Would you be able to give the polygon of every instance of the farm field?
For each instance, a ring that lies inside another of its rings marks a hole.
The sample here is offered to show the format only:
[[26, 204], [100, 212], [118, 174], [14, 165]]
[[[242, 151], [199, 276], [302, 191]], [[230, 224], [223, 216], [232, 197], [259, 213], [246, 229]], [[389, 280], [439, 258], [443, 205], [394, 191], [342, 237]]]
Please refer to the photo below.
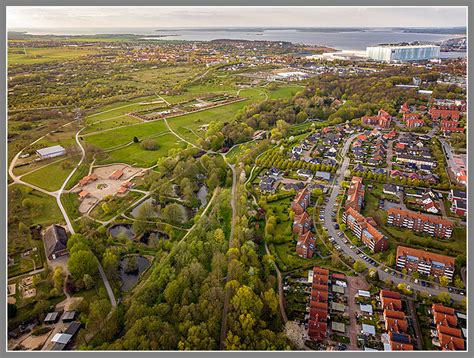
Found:
[[55, 47], [51, 48], [25, 48], [26, 56], [22, 48], [10, 48], [8, 52], [8, 66], [14, 65], [35, 64], [56, 61], [61, 61], [75, 59], [82, 56], [96, 54], [100, 52], [96, 47], [67, 47], [69, 48], [62, 47]]

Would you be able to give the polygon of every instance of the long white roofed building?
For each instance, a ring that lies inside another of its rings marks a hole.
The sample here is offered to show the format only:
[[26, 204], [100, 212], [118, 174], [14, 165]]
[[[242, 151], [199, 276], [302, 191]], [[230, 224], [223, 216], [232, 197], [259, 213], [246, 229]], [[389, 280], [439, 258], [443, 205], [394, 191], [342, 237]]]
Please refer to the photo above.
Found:
[[438, 58], [440, 57], [440, 47], [435, 45], [413, 45], [399, 46], [383, 45], [381, 46], [367, 47], [367, 55], [368, 59], [387, 62], [394, 62], [417, 61], [428, 60]]

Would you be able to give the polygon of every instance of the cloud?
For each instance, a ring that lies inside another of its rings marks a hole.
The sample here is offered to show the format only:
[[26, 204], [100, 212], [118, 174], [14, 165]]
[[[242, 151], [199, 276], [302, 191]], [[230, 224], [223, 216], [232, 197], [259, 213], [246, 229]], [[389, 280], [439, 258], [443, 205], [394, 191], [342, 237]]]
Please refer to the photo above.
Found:
[[256, 27], [260, 26], [271, 27], [377, 27], [433, 27], [466, 26], [467, 7], [465, 7], [340, 7], [156, 7], [21, 7], [7, 6], [7, 21], [8, 29], [35, 28], [79, 28], [83, 27], [96, 28], [119, 27], [124, 28], [151, 27], [158, 28], [195, 27], [243, 27], [247, 26]]

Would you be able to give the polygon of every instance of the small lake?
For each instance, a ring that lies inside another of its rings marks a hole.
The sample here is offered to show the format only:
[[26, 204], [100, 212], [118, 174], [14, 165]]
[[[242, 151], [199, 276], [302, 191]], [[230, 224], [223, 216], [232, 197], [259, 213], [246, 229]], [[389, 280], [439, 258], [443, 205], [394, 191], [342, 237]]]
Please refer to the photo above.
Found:
[[162, 232], [158, 231], [149, 231], [147, 232], [146, 232], [140, 236], [140, 242], [144, 243], [145, 244], [149, 244], [151, 240], [152, 241], [167, 240], [169, 239], [169, 236], [166, 234]]
[[207, 203], [207, 199], [208, 189], [205, 185], [201, 185], [203, 186], [200, 186], [198, 193], [197, 191], [197, 196], [201, 204], [200, 207], [204, 207]]
[[123, 258], [120, 262], [120, 276], [122, 284], [121, 289], [123, 292], [127, 292], [131, 290], [135, 286], [138, 281], [140, 274], [144, 272], [150, 265], [150, 263], [148, 259], [142, 256], [135, 256], [138, 270], [137, 272], [132, 274], [128, 274], [124, 272], [127, 262], [130, 257], [131, 256]]
[[135, 236], [132, 230], [132, 228], [131, 224], [115, 224], [108, 229], [108, 233], [115, 239], [125, 234], [128, 239], [132, 239]]

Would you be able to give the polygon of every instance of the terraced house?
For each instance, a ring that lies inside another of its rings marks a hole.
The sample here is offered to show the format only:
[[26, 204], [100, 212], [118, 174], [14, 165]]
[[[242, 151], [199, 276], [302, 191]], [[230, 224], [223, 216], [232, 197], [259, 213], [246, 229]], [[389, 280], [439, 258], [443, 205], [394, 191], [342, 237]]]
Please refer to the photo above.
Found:
[[427, 276], [430, 275], [437, 277], [445, 276], [450, 280], [452, 280], [455, 269], [455, 258], [443, 255], [433, 253], [422, 250], [415, 249], [402, 246], [398, 246], [396, 255], [397, 261], [397, 267], [401, 269], [406, 268], [409, 273], [416, 272]]
[[446, 239], [451, 237], [454, 224], [452, 221], [411, 211], [398, 208], [391, 208], [387, 210], [388, 217], [387, 218], [387, 223], [394, 226], [407, 228], [415, 232], [422, 232], [432, 236], [441, 237]]

